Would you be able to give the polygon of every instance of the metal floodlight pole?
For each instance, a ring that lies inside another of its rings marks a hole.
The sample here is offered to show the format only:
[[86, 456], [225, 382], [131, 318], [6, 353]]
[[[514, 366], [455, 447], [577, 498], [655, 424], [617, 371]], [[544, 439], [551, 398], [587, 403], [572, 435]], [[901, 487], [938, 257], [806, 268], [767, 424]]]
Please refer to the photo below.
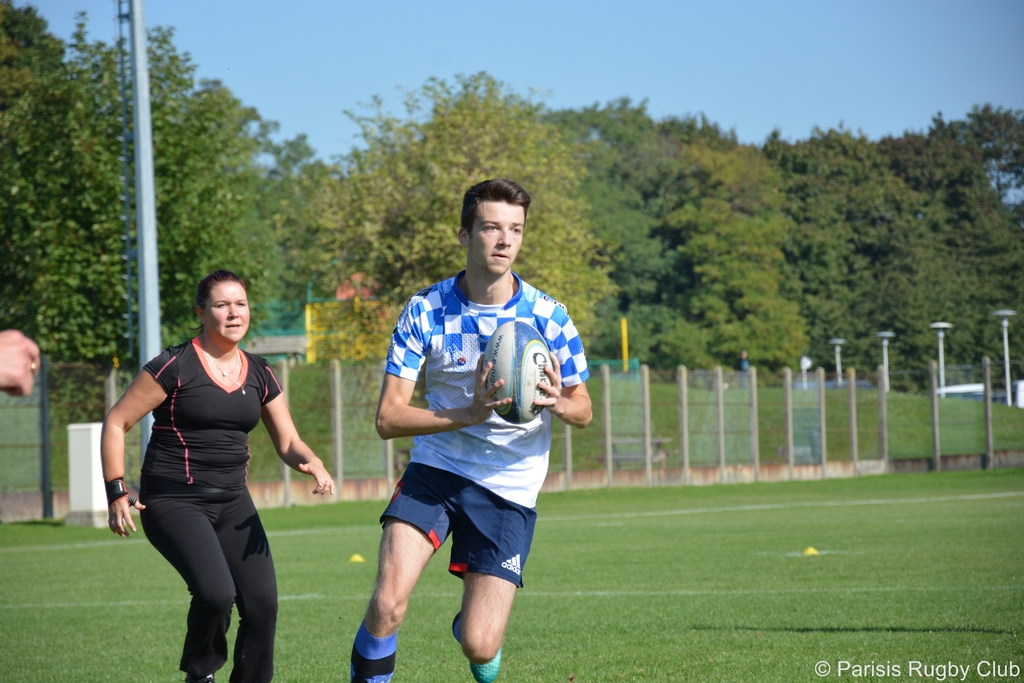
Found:
[[945, 397], [945, 388], [946, 384], [944, 370], [944, 346], [943, 342], [945, 334], [945, 330], [950, 329], [952, 325], [946, 322], [937, 322], [929, 324], [929, 328], [937, 330], [938, 340], [938, 358], [939, 380], [939, 388], [938, 395], [943, 398]]
[[887, 331], [880, 331], [874, 335], [882, 340], [884, 379], [884, 389], [887, 394], [890, 389], [888, 358], [888, 341], [896, 336], [895, 332]]
[[846, 343], [846, 339], [836, 338], [828, 340], [828, 343], [834, 346], [835, 352], [835, 361], [838, 387], [843, 387], [843, 382], [841, 360], [841, 346]]
[[[135, 194], [136, 206], [138, 264], [140, 368], [161, 351], [160, 318], [153, 152], [147, 52], [142, 0], [131, 0], [131, 38], [133, 89], [133, 131], [136, 190]], [[152, 425], [151, 413], [142, 421], [142, 449], [145, 454]]]
[[1004, 359], [1005, 377], [1006, 399], [1006, 406], [1012, 406], [1011, 393], [1011, 385], [1009, 361], [1008, 334], [1008, 320], [1010, 316], [1016, 315], [1016, 311], [1005, 309], [1000, 309], [991, 314], [1001, 318], [1002, 331], [1003, 335]]

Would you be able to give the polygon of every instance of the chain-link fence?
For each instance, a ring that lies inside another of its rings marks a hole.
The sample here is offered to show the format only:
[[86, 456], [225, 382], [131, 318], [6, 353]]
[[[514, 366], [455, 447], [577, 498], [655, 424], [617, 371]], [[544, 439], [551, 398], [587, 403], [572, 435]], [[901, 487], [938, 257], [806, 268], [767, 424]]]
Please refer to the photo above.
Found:
[[[336, 428], [342, 464], [342, 475], [346, 478], [384, 477], [386, 465], [385, 448], [376, 431], [375, 416], [382, 375], [381, 367], [341, 366], [337, 369], [342, 383], [337, 396], [332, 395], [331, 367], [321, 365], [279, 366], [275, 368], [279, 381], [286, 386], [290, 412], [300, 436], [324, 462], [330, 471], [337, 472], [333, 457], [335, 440], [332, 413], [336, 399], [340, 404], [341, 421]], [[250, 434], [250, 450], [249, 481], [265, 481], [280, 479], [281, 463], [265, 428], [261, 425]], [[408, 460], [412, 439], [396, 439], [393, 443], [397, 467], [400, 471]], [[425, 405], [419, 389], [414, 397], [414, 404]]]
[[[606, 376], [596, 363], [587, 386], [594, 405], [594, 420], [586, 430], [571, 430], [571, 441], [565, 441], [562, 423], [554, 422], [550, 470], [563, 471], [567, 450], [575, 470], [604, 470], [611, 454], [614, 469], [644, 469], [648, 437], [654, 468], [681, 468], [685, 442], [691, 468], [752, 464], [756, 452], [760, 465], [786, 464], [789, 460], [787, 441], [791, 435], [793, 465], [818, 465], [824, 456], [829, 463], [882, 458], [886, 443], [890, 459], [934, 457], [933, 434], [937, 429], [942, 456], [985, 454], [987, 448], [983, 366], [947, 366], [936, 382], [936, 423], [933, 419], [931, 376], [929, 370], [891, 370], [889, 393], [878, 392], [885, 380], [874, 374], [840, 377], [815, 373], [791, 375], [788, 396], [784, 374], [690, 369], [682, 386], [678, 372], [650, 371], [646, 384], [640, 367], [609, 363]], [[387, 447], [392, 450], [398, 476], [408, 461], [412, 439], [394, 439], [389, 448], [377, 437], [374, 422], [382, 370], [380, 366], [331, 366], [318, 364], [276, 368], [287, 388], [290, 411], [301, 436], [335, 473], [334, 453], [341, 453], [343, 478], [387, 477]], [[113, 372], [97, 365], [57, 364], [49, 367], [48, 394], [49, 473], [53, 490], [67, 488], [67, 425], [101, 421], [107, 409], [133, 380], [134, 372], [124, 368]], [[42, 482], [40, 387], [30, 397], [14, 398], [0, 393], [0, 492], [38, 491]], [[1006, 405], [1005, 365], [990, 364], [992, 450], [1004, 452], [1024, 449], [1024, 409]], [[262, 425], [251, 434], [250, 482], [280, 480], [282, 466]], [[136, 484], [141, 464], [140, 429], [130, 431], [125, 449], [128, 482]], [[425, 405], [422, 384], [413, 395], [415, 405]], [[333, 388], [332, 371], [340, 376], [340, 390]], [[1017, 385], [1010, 383], [1012, 404]], [[660, 481], [680, 481], [675, 474]], [[685, 428], [680, 416], [685, 401]], [[1024, 368], [1012, 365], [1015, 375]]]
[[763, 464], [783, 464], [787, 462], [787, 437], [785, 417], [785, 400], [784, 379], [782, 373], [758, 373], [758, 422], [759, 444], [759, 461]]
[[[932, 378], [929, 370], [890, 371], [890, 391], [887, 396], [889, 454], [892, 459], [934, 457], [934, 432], [938, 432], [939, 448], [941, 455], [966, 455], [986, 453], [986, 429], [983, 366], [946, 366], [935, 374], [935, 388], [936, 414], [933, 418], [932, 397]], [[991, 377], [993, 434], [1000, 436], [993, 443], [993, 450], [1011, 450], [1024, 448], [1024, 411], [1005, 405], [1005, 383], [993, 362]]]
[[806, 371], [794, 377], [792, 395], [793, 463], [799, 465], [820, 464], [822, 460], [822, 445], [821, 412], [819, 404], [818, 383], [813, 373], [809, 379]]
[[932, 456], [931, 430], [932, 426], [929, 381], [929, 374], [927, 370], [891, 370], [889, 374], [889, 391], [886, 398], [888, 425], [888, 448], [890, 458], [895, 459]]
[[[689, 464], [694, 467], [738, 464], [747, 464], [751, 462], [751, 389], [753, 385], [747, 372], [710, 370], [692, 370], [687, 373]], [[677, 398], [670, 411], [667, 405], [663, 406], [666, 417], [673, 412], [677, 416], [679, 403]], [[673, 441], [679, 436], [678, 418], [674, 416]], [[667, 385], [672, 377], [666, 373], [658, 373], [658, 378]], [[668, 429], [668, 425], [662, 424], [663, 428]]]
[[845, 407], [849, 415], [849, 381], [853, 379], [855, 392], [856, 450], [858, 460], [876, 460], [882, 458], [881, 446], [879, 384], [881, 380], [878, 374], [863, 374], [852, 373], [843, 379], [846, 384], [844, 392], [847, 396]]
[[[938, 379], [937, 400], [939, 415], [941, 453], [947, 455], [956, 455], [982, 453], [986, 451], [983, 383], [983, 370], [981, 366], [945, 366]], [[947, 392], [945, 387], [952, 387], [954, 391]], [[981, 391], [969, 391], [974, 389], [981, 389]], [[961, 387], [968, 391], [960, 391]]]
[[1010, 385], [1007, 393], [1006, 371], [1008, 366], [1002, 362], [992, 362], [990, 372], [992, 388], [992, 413], [993, 449], [997, 451], [1020, 449], [1024, 439], [1024, 421], [1018, 418], [1024, 411], [1024, 362], [1011, 360], [1009, 367]]
[[[44, 438], [43, 429], [47, 430], [50, 485], [55, 490], [66, 489], [68, 484], [68, 442], [67, 425], [102, 421], [110, 401], [121, 395], [134, 376], [125, 370], [109, 371], [98, 365], [61, 363], [47, 365], [47, 372], [39, 374], [32, 395], [16, 398], [0, 393], [0, 490], [9, 491], [39, 490], [43, 473], [41, 463]], [[126, 442], [126, 472], [134, 474], [133, 484], [137, 485], [137, 475], [141, 461], [141, 438], [138, 430], [132, 430]], [[44, 390], [41, 384], [46, 379], [46, 427], [42, 426]]]
[[40, 389], [37, 382], [32, 394], [24, 397], [12, 397], [0, 391], [0, 491], [10, 492], [23, 491], [39, 491], [41, 482], [40, 455], [41, 435], [40, 428]]

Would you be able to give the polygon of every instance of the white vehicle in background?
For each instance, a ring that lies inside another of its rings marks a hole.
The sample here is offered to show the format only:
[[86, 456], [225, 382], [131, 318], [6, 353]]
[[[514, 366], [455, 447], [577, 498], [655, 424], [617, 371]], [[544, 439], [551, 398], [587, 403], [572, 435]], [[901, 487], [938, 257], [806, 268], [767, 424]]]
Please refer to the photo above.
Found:
[[[971, 383], [969, 384], [949, 385], [939, 392], [947, 397], [984, 401], [984, 383]], [[1019, 380], [1012, 382], [1013, 392], [1013, 406], [1024, 409], [1024, 381]], [[1000, 390], [993, 390], [992, 395], [993, 403], [1006, 404], [1006, 394]]]

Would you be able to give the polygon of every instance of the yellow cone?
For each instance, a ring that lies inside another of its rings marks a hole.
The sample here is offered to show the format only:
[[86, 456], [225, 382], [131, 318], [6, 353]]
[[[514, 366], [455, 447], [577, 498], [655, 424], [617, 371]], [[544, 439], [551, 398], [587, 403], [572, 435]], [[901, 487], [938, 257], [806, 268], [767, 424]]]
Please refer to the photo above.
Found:
[[351, 556], [349, 560], [350, 563], [364, 563], [365, 561], [364, 557], [357, 553]]
[[808, 556], [816, 556], [820, 554], [818, 550], [811, 546], [809, 546], [803, 551], [803, 555]]

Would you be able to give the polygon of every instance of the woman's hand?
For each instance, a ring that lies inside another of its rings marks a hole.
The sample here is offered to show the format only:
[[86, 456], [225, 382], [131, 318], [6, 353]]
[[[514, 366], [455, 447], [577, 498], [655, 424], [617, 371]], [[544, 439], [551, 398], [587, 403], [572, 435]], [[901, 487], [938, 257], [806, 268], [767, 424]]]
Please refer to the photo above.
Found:
[[316, 480], [317, 486], [313, 493], [317, 495], [335, 494], [334, 482], [321, 461], [309, 447], [300, 438], [291, 418], [285, 398], [282, 393], [262, 407], [262, 419], [280, 457], [289, 467], [311, 476]]
[[[108, 525], [112, 532], [122, 537], [127, 538], [129, 534], [126, 528], [126, 522], [128, 527], [133, 532], [138, 532], [134, 524], [131, 513], [132, 507], [139, 510], [143, 510], [147, 507], [134, 499], [134, 496], [123, 496], [108, 506]], [[130, 501], [135, 501], [131, 506]]]
[[311, 476], [316, 480], [317, 486], [312, 493], [315, 495], [327, 495], [328, 493], [333, 496], [335, 492], [335, 486], [332, 478], [319, 458], [315, 458], [309, 462], [299, 464], [298, 469], [302, 472]]

